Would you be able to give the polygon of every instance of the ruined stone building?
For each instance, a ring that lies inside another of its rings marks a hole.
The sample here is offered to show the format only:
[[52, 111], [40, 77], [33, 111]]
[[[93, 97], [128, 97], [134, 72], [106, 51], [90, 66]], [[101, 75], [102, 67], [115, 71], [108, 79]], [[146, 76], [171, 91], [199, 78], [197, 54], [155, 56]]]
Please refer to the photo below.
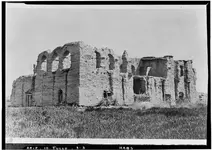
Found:
[[117, 101], [119, 105], [131, 105], [135, 100], [148, 101], [155, 104], [169, 104], [174, 105], [180, 101], [178, 100], [186, 100], [190, 102], [195, 102], [196, 96], [196, 75], [195, 70], [192, 66], [192, 60], [174, 60], [173, 56], [155, 57], [129, 58], [127, 53], [125, 50], [122, 56], [116, 56], [111, 48], [100, 48], [100, 49], [87, 45], [82, 42], [72, 42], [56, 48], [52, 52], [48, 51], [45, 51], [39, 54], [37, 59], [37, 63], [34, 67], [34, 74], [27, 76], [21, 76], [13, 82], [13, 87], [11, 97], [12, 106], [45, 106], [56, 105], [62, 103], [71, 104], [75, 103], [86, 106], [93, 106], [97, 104], [105, 98], [110, 98]]

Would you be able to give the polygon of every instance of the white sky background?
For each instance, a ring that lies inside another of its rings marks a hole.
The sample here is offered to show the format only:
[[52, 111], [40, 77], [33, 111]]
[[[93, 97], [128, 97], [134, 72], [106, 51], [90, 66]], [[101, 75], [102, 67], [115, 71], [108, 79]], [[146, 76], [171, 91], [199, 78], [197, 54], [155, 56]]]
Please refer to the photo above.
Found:
[[193, 66], [197, 71], [197, 90], [201, 92], [207, 92], [208, 77], [207, 62], [207, 47], [206, 24], [206, 6], [182, 6], [178, 5], [166, 6], [111, 6], [82, 6], [29, 6], [17, 4], [7, 4], [6, 15], [6, 94], [8, 97], [11, 93], [13, 80], [23, 75], [33, 74], [33, 64], [36, 64], [37, 57], [40, 52], [48, 49], [52, 50], [58, 46], [62, 46], [66, 43], [77, 41], [83, 41], [87, 44], [98, 47], [107, 47], [112, 48], [117, 55], [121, 55], [126, 49], [130, 57], [136, 57], [140, 58], [146, 56], [154, 56], [158, 57], [166, 55], [173, 55], [175, 60], [182, 59], [193, 59]]

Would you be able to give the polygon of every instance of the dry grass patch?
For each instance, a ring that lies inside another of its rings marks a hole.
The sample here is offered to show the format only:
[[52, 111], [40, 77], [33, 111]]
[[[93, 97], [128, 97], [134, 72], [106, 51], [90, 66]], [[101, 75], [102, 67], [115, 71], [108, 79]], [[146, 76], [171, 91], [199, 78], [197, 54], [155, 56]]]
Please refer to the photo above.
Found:
[[207, 117], [206, 107], [190, 108], [157, 108], [153, 107], [145, 110], [134, 110], [130, 108], [114, 108], [108, 109], [104, 108], [94, 109], [89, 109], [79, 113], [76, 108], [68, 106], [62, 106], [60, 107], [39, 107], [17, 108], [8, 108], [6, 112], [6, 137], [23, 137], [40, 138], [38, 137], [47, 138], [130, 138], [153, 139], [164, 139], [168, 138], [175, 139], [205, 139], [207, 130], [206, 127], [206, 115]]

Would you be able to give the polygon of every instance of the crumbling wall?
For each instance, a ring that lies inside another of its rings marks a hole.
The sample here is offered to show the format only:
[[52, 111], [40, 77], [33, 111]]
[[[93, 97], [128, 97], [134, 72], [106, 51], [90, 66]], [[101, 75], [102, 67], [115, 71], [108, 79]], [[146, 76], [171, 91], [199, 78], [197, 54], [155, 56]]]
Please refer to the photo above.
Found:
[[[165, 56], [163, 57], [157, 57], [159, 58], [153, 57], [144, 57], [140, 60], [136, 73], [141, 76], [145, 76], [147, 75], [149, 79], [147, 80], [146, 80], [148, 84], [149, 96], [151, 96], [151, 101], [155, 103], [157, 102], [155, 101], [161, 102], [160, 100], [164, 100], [162, 102], [165, 103], [172, 104], [170, 105], [175, 105], [175, 88], [174, 75], [175, 71], [174, 68], [175, 64], [173, 58], [173, 56]], [[148, 76], [147, 73], [147, 69], [149, 69]], [[154, 79], [154, 80], [152, 79], [153, 77]], [[161, 96], [162, 94], [162, 98]]]
[[163, 90], [162, 84], [163, 80], [165, 80], [164, 78], [156, 77], [148, 76], [150, 77], [146, 77], [147, 87], [147, 95], [151, 96], [150, 97], [150, 101], [154, 104], [159, 104], [164, 103], [163, 92], [164, 88]]
[[189, 89], [187, 89], [190, 100], [190, 102], [194, 103], [197, 102], [198, 98], [196, 97], [198, 97], [196, 89], [196, 72], [192, 65], [192, 60], [188, 60], [190, 61], [187, 61], [186, 65], [187, 71], [187, 88]]
[[33, 98], [34, 100], [34, 105], [36, 106], [40, 106], [51, 105], [52, 99], [52, 95], [51, 88], [52, 90], [51, 81], [52, 83], [51, 76], [49, 74], [45, 73], [46, 74], [38, 75], [36, 76], [35, 83], [35, 89]]
[[175, 93], [175, 79], [174, 81], [175, 73], [175, 63], [173, 59], [173, 56], [165, 56], [163, 57], [167, 59], [167, 62], [165, 66], [166, 66], [167, 72], [166, 70], [167, 74], [165, 82], [165, 90], [164, 101], [171, 104], [171, 105], [175, 105], [176, 104]]
[[[80, 69], [80, 88], [79, 86], [80, 94], [80, 98], [79, 96], [80, 101], [80, 105], [87, 105], [85, 106], [93, 105], [97, 105], [104, 97], [104, 91], [111, 93], [113, 92], [113, 81], [113, 71], [111, 67], [110, 60], [109, 62], [111, 56], [114, 57], [114, 55], [111, 49], [105, 48], [106, 49], [101, 49], [93, 48], [92, 46], [86, 45], [85, 44], [81, 46]], [[114, 66], [115, 68], [115, 63]], [[111, 78], [110, 76], [111, 73]]]
[[136, 74], [136, 68], [137, 68], [139, 63], [139, 59], [135, 58], [129, 58], [128, 55], [127, 51], [124, 51], [122, 55], [119, 60], [119, 69], [120, 69], [118, 73], [121, 78], [121, 82], [122, 94], [121, 92], [123, 99], [122, 97], [123, 103], [121, 104], [125, 105], [129, 105], [133, 103], [134, 101], [134, 96], [133, 85], [134, 83], [133, 76], [137, 75]]
[[[35, 82], [35, 91], [34, 93], [35, 105], [39, 106], [48, 105], [56, 105], [60, 103], [79, 103], [79, 75], [80, 47], [79, 42], [75, 42], [66, 44], [62, 47], [58, 47], [54, 50], [51, 52], [46, 52], [48, 51], [41, 53], [38, 57], [38, 61], [36, 69], [36, 74], [37, 74]], [[39, 70], [41, 69], [42, 59], [40, 59], [44, 54], [47, 58], [47, 71]]]
[[176, 99], [179, 99], [179, 96], [180, 94], [184, 96], [183, 97], [184, 99], [186, 95], [185, 92], [186, 94], [185, 89], [185, 79], [186, 81], [185, 75], [186, 77], [185, 73], [185, 69], [186, 69], [184, 65], [184, 61], [175, 61], [175, 85]]
[[127, 73], [128, 69], [128, 55], [126, 51], [126, 49], [123, 53], [122, 58], [122, 64], [120, 66], [120, 72], [123, 73]]
[[66, 102], [69, 103], [78, 103], [79, 105], [79, 96], [80, 76], [80, 57], [81, 53], [80, 51], [82, 42], [76, 42], [78, 43], [73, 43], [67, 44], [67, 50], [70, 52], [71, 56], [71, 66], [69, 71], [68, 72], [67, 77], [67, 82], [66, 79], [66, 78], [64, 78], [66, 82], [65, 81], [64, 83], [64, 87], [67, 83], [67, 97]]
[[[125, 104], [128, 105], [132, 104], [134, 102], [134, 98], [133, 85], [133, 78], [134, 77], [128, 76], [126, 80], [126, 91], [125, 89], [126, 93], [126, 97]], [[129, 73], [127, 74], [129, 75]]]
[[190, 60], [187, 61], [183, 60], [177, 60], [179, 61], [175, 61], [175, 87], [176, 99], [181, 102], [184, 101], [188, 102], [189, 101], [195, 103], [197, 99], [196, 84], [196, 75], [195, 71], [192, 67], [192, 61]]
[[26, 96], [25, 92], [29, 90], [30, 88], [31, 90], [32, 81], [32, 77], [34, 76], [30, 75], [28, 76], [22, 76], [17, 79], [14, 81], [13, 82], [12, 92], [10, 97], [11, 101], [11, 106], [26, 106]]
[[164, 87], [162, 85], [165, 78], [160, 77], [144, 76], [135, 76], [134, 79], [134, 85], [135, 101], [146, 102], [150, 102], [154, 104], [160, 104], [164, 103], [164, 97], [163, 99], [164, 93]]

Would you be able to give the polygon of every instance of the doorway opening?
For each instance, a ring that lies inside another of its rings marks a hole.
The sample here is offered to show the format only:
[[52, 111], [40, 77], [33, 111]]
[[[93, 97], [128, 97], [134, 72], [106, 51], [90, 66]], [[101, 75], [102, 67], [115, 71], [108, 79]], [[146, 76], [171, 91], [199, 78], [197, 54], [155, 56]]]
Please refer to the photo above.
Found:
[[29, 90], [25, 92], [26, 97], [25, 98], [25, 102], [24, 106], [28, 107], [32, 105], [32, 89]]
[[145, 85], [146, 83], [144, 79], [142, 78], [134, 78], [133, 83], [133, 89], [135, 94], [142, 94], [146, 93], [146, 89]]
[[26, 97], [26, 105], [27, 107], [31, 106], [32, 96], [32, 94], [27, 94]]
[[62, 103], [63, 97], [63, 92], [60, 88], [58, 91], [58, 102], [59, 104]]

